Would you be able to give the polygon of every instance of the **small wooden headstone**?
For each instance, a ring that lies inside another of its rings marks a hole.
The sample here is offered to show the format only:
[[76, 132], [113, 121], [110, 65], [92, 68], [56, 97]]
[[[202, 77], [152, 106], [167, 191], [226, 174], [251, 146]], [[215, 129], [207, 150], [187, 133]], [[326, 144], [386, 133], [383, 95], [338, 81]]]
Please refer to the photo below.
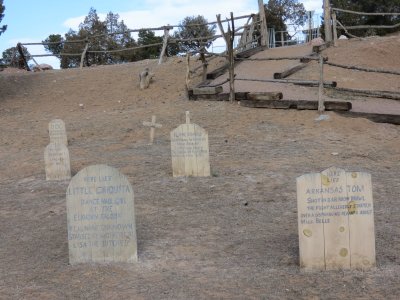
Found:
[[332, 167], [320, 173], [306, 174], [297, 178], [298, 227], [299, 231], [300, 266], [305, 269], [368, 269], [376, 266], [373, 202], [370, 174], [361, 172], [346, 172], [341, 168]]
[[190, 122], [190, 117], [189, 112], [186, 112], [186, 123], [179, 126], [171, 132], [171, 151], [173, 175], [174, 177], [181, 176], [210, 176], [209, 149], [208, 134], [204, 129], [197, 125]]
[[153, 144], [155, 132], [155, 128], [160, 128], [163, 126], [160, 124], [156, 123], [156, 116], [153, 115], [152, 117], [152, 121], [150, 122], [143, 122], [143, 125], [146, 126], [150, 127], [150, 143], [148, 144]]
[[70, 164], [70, 160], [68, 148], [64, 144], [58, 143], [50, 143], [45, 149], [44, 155], [46, 178], [46, 180], [67, 180], [71, 178]]
[[95, 262], [95, 263], [118, 262], [125, 262], [132, 263], [137, 261], [137, 245], [134, 204], [134, 195], [132, 187], [127, 178], [116, 169], [105, 165], [93, 165], [82, 170], [72, 178], [66, 193], [67, 203], [69, 258], [70, 264]]
[[68, 144], [66, 131], [65, 124], [61, 119], [55, 119], [50, 122], [49, 123], [49, 131], [50, 143], [62, 143], [67, 146]]

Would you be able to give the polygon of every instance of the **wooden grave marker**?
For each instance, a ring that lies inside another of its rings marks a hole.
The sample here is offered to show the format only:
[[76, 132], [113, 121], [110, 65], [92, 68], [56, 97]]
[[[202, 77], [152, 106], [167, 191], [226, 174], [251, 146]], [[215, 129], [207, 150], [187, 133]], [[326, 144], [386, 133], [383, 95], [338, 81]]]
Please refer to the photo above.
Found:
[[69, 258], [70, 264], [83, 263], [90, 263], [125, 262], [132, 263], [137, 261], [137, 240], [136, 233], [133, 189], [127, 178], [116, 169], [105, 165], [93, 165], [83, 169], [73, 177], [68, 187], [66, 195], [67, 201], [67, 211]]
[[49, 122], [49, 131], [50, 143], [62, 143], [67, 146], [68, 144], [66, 131], [65, 124], [61, 119], [55, 119]]
[[172, 131], [171, 132], [171, 151], [173, 175], [174, 177], [181, 176], [192, 176], [197, 177], [206, 176], [210, 176], [209, 150], [208, 133], [197, 124], [190, 123], [190, 117], [189, 112], [186, 112], [186, 124], [182, 124]]
[[160, 124], [156, 123], [156, 116], [154, 115], [153, 114], [151, 122], [143, 122], [143, 125], [146, 126], [150, 127], [150, 143], [148, 144], [153, 144], [155, 132], [155, 128], [160, 128], [163, 126]]
[[71, 178], [70, 161], [69, 153], [68, 149], [64, 144], [60, 143], [50, 143], [45, 149], [44, 154], [45, 168], [46, 176], [46, 180], [67, 180]]
[[299, 235], [300, 263], [301, 268], [308, 270], [317, 269], [327, 270], [332, 269], [368, 269], [376, 266], [375, 251], [375, 244], [374, 221], [372, 191], [370, 174], [361, 172], [346, 172], [341, 168], [332, 167], [320, 173], [305, 174], [297, 178], [298, 231]]

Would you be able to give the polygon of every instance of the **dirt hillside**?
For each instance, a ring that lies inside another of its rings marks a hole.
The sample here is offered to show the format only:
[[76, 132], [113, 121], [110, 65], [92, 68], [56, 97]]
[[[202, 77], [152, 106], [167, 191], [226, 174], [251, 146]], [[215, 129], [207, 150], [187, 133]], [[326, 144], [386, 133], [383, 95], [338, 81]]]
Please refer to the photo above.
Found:
[[[327, 121], [315, 121], [318, 114], [314, 111], [251, 109], [227, 102], [187, 101], [184, 86], [186, 67], [184, 58], [171, 58], [160, 66], [153, 60], [121, 65], [101, 66], [79, 70], [55, 70], [42, 73], [13, 72], [6, 69], [0, 75], [0, 299], [398, 299], [400, 294], [400, 209], [398, 203], [400, 191], [400, 126], [374, 122], [360, 118], [346, 118], [329, 111]], [[49, 120], [62, 118], [66, 124], [73, 175], [91, 164], [106, 164], [117, 168], [128, 177], [134, 188], [139, 258], [138, 264], [81, 265], [69, 266], [68, 261], [66, 203], [65, 194], [68, 183], [45, 181], [43, 150], [49, 142], [47, 128]], [[296, 178], [305, 173], [321, 171], [334, 165], [350, 171], [364, 171], [372, 174], [375, 217], [377, 268], [369, 271], [333, 271], [304, 273], [300, 271], [297, 229]], [[185, 121], [185, 111], [191, 111], [191, 121], [206, 129], [209, 135], [212, 176], [207, 178], [172, 178], [169, 132]], [[355, 64], [399, 70], [399, 36], [355, 41], [342, 41], [340, 47], [326, 50], [331, 60], [343, 63], [345, 55]], [[327, 78], [349, 87], [399, 91], [399, 76], [369, 74], [327, 67]], [[237, 85], [238, 90], [282, 90], [286, 99], [316, 99], [317, 89], [312, 88], [242, 82]], [[290, 61], [275, 63], [240, 63], [237, 76], [259, 77], [275, 69], [283, 70]], [[380, 99], [370, 99], [348, 96], [366, 110], [399, 111], [399, 102]], [[138, 74], [147, 65], [156, 75], [148, 90], [139, 90]], [[142, 125], [142, 121], [150, 121], [153, 114], [163, 127], [156, 130], [155, 144], [148, 146], [149, 130]], [[313, 63], [292, 78], [310, 78], [315, 75]], [[292, 49], [282, 49], [256, 55], [281, 55]], [[394, 46], [380, 48], [381, 43]], [[343, 96], [328, 94], [335, 99]], [[192, 83], [201, 82], [197, 76]]]

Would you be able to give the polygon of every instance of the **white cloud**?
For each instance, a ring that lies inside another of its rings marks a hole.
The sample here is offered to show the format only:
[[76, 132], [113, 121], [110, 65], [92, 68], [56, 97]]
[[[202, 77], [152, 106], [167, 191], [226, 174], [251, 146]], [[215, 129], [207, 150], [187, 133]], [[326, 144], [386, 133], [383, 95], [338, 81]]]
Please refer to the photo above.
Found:
[[322, 7], [323, 1], [321, 0], [304, 0], [306, 1], [301, 1], [303, 4], [306, 10], [310, 11], [314, 10], [317, 13], [321, 13], [322, 11]]
[[83, 22], [85, 18], [85, 16], [78, 16], [80, 17], [76, 17], [70, 18], [65, 21], [64, 20], [63, 26], [69, 29], [77, 30], [79, 26], [79, 24]]
[[[235, 16], [243, 15], [257, 12], [257, 6], [254, 0], [241, 0], [237, 1], [225, 0], [218, 1], [212, 0], [204, 0], [200, 2], [195, 2], [191, 0], [170, 0], [164, 1], [146, 0], [147, 6], [153, 8], [132, 11], [118, 12], [113, 12], [119, 14], [121, 20], [131, 29], [135, 29], [164, 26], [168, 24], [177, 25], [187, 16], [202, 15], [211, 22], [216, 20], [216, 14], [221, 14], [221, 18], [229, 17], [231, 10]], [[66, 28], [71, 28], [76, 31], [80, 23], [84, 21], [85, 16], [78, 16], [67, 19], [63, 24]], [[106, 14], [98, 12], [99, 18], [104, 19]]]

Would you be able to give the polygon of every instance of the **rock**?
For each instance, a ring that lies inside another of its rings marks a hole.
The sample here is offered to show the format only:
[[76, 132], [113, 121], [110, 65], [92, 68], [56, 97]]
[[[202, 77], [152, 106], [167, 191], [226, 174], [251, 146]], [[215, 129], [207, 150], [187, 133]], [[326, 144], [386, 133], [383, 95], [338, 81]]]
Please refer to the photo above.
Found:
[[347, 40], [348, 38], [344, 35], [342, 35], [337, 39], [342, 40]]
[[38, 64], [40, 65], [36, 65], [33, 67], [33, 71], [36, 72], [40, 71], [41, 70], [45, 71], [46, 70], [53, 70], [53, 67], [51, 65], [47, 64]]
[[314, 46], [319, 46], [325, 43], [323, 39], [320, 37], [316, 38], [315, 38], [311, 40], [311, 45]]

